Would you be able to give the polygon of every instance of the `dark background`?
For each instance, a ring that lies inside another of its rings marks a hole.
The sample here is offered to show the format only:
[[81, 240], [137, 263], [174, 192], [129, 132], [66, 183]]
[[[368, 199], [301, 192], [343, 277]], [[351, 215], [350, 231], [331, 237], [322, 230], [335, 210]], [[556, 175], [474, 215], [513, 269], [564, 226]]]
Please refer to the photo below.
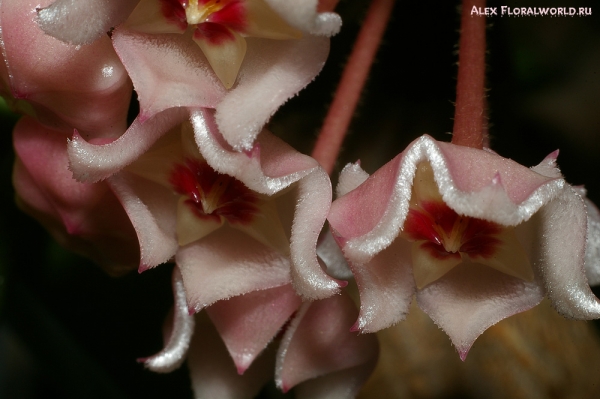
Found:
[[[186, 368], [168, 375], [160, 375], [145, 371], [134, 359], [156, 353], [162, 346], [161, 325], [171, 303], [170, 280], [171, 265], [164, 265], [140, 275], [135, 272], [120, 278], [111, 278], [86, 260], [61, 249], [36, 222], [20, 212], [14, 204], [11, 177], [13, 156], [10, 133], [16, 117], [3, 111], [0, 138], [0, 328], [0, 398], [191, 398]], [[490, 2], [489, 6], [531, 6], [592, 7], [593, 15], [586, 17], [493, 17], [488, 20], [488, 79], [492, 148], [500, 154], [532, 167], [555, 149], [560, 148], [559, 164], [567, 180], [573, 184], [585, 184], [593, 201], [600, 202], [600, 1], [549, 1]], [[424, 1], [403, 2], [398, 1], [387, 32], [337, 166], [338, 172], [345, 163], [360, 159], [364, 168], [371, 173], [391, 159], [413, 140], [425, 132], [441, 140], [449, 140], [452, 123], [456, 68], [459, 18], [456, 2]], [[342, 32], [332, 39], [331, 57], [321, 75], [297, 97], [288, 102], [272, 120], [271, 129], [304, 153], [310, 152], [368, 3], [362, 0], [342, 0], [337, 8], [344, 21]], [[269, 386], [263, 394], [267, 396], [275, 389]]]

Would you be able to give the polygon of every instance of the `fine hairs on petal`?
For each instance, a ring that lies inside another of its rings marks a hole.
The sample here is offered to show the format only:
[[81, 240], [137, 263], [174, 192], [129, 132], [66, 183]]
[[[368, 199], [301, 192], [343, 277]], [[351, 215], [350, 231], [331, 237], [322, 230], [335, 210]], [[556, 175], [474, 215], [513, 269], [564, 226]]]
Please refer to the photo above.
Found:
[[[554, 179], [541, 176], [514, 162], [484, 151], [438, 142], [426, 135], [411, 144], [402, 154], [381, 169], [390, 168], [396, 169], [392, 194], [389, 198], [383, 214], [372, 229], [361, 237], [349, 237], [344, 252], [356, 262], [365, 263], [373, 256], [391, 244], [399, 233], [408, 212], [408, 205], [415, 171], [418, 163], [425, 161], [430, 163], [440, 192], [447, 205], [458, 213], [463, 215], [487, 220], [507, 226], [513, 226], [527, 220], [545, 204], [556, 197], [565, 184], [564, 179]], [[482, 165], [486, 165], [484, 172], [489, 173], [489, 180], [474, 179], [470, 183], [465, 176], [470, 164], [477, 161]], [[504, 176], [499, 181], [494, 179], [497, 170], [513, 174]], [[457, 168], [458, 159], [466, 160], [459, 171]], [[468, 187], [476, 181], [478, 187]], [[527, 193], [527, 197], [522, 198], [522, 193]], [[476, 156], [486, 158], [477, 160]]]
[[189, 314], [187, 304], [187, 300], [183, 284], [183, 280], [179, 270], [176, 266], [173, 271], [172, 284], [174, 298], [173, 319], [173, 325], [167, 342], [163, 350], [157, 354], [148, 358], [141, 359], [147, 368], [155, 372], [166, 373], [170, 372], [178, 368], [186, 358], [194, 330], [195, 323], [194, 316]]

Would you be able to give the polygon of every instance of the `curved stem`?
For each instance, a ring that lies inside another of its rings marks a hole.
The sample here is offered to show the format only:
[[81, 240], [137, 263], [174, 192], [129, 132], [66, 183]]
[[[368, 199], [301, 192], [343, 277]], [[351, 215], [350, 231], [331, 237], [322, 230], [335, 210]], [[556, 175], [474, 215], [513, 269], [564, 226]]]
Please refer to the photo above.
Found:
[[459, 46], [459, 62], [454, 124], [452, 142], [454, 144], [478, 148], [482, 148], [487, 141], [487, 122], [485, 92], [485, 30], [486, 20], [485, 16], [473, 13], [475, 7], [482, 12], [485, 8], [485, 0], [463, 0], [462, 6], [461, 27]]
[[369, 8], [351, 54], [343, 72], [342, 77], [314, 148], [312, 155], [323, 167], [331, 175], [344, 138], [353, 115], [387, 24], [394, 4], [394, 0], [373, 0]]

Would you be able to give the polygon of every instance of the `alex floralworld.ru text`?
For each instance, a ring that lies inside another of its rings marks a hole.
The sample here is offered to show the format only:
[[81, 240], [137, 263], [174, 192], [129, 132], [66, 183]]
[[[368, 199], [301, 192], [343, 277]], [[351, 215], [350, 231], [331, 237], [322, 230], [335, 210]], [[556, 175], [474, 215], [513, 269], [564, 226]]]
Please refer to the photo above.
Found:
[[471, 15], [484, 16], [555, 16], [588, 16], [592, 15], [592, 11], [591, 7], [581, 7], [577, 8], [573, 7], [515, 7], [501, 6], [498, 14], [498, 7], [480, 7], [472, 6]]

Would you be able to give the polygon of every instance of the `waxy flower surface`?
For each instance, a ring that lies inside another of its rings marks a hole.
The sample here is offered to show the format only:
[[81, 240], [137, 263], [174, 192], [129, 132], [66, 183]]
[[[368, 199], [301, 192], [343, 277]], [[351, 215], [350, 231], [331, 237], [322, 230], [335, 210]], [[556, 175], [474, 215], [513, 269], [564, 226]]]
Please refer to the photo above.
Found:
[[0, 4], [0, 44], [3, 60], [0, 66], [0, 94], [6, 97], [14, 109], [36, 117], [43, 124], [53, 129], [71, 133], [76, 129], [86, 138], [119, 136], [127, 128], [126, 119], [131, 96], [132, 84], [123, 66], [113, 48], [107, 35], [87, 46], [68, 44], [47, 35], [39, 27], [36, 20], [36, 8], [48, 5], [50, 1], [40, 1], [3, 0]]
[[[316, 13], [317, 1], [292, 2], [279, 0], [213, 1], [200, 0], [192, 2], [145, 0], [140, 2], [127, 21], [116, 28], [111, 34], [114, 47], [133, 82], [140, 104], [139, 119], [141, 123], [168, 109], [175, 107], [216, 108], [216, 119], [224, 139], [237, 150], [251, 150], [254, 141], [266, 122], [281, 105], [308, 84], [321, 70], [329, 51], [329, 36], [338, 32], [341, 22], [336, 13]], [[73, 41], [81, 29], [73, 24], [86, 8], [101, 21], [93, 26], [117, 26], [121, 21], [116, 17], [113, 24], [103, 21], [110, 18], [110, 1], [85, 2], [72, 0], [64, 13], [52, 12], [63, 7], [66, 1], [59, 1], [39, 12], [40, 24], [52, 35], [56, 26], [64, 27], [61, 37], [68, 41], [65, 31], [72, 32]]]
[[598, 251], [593, 244], [587, 246], [587, 216], [584, 200], [565, 182], [555, 164], [557, 153], [551, 154], [536, 167], [529, 169], [487, 150], [481, 150], [435, 141], [426, 135], [415, 141], [402, 153], [369, 177], [356, 166], [347, 166], [341, 178], [341, 194], [348, 193], [334, 201], [328, 220], [357, 280], [361, 297], [361, 309], [356, 328], [366, 332], [378, 331], [403, 319], [415, 294], [419, 305], [450, 337], [463, 359], [474, 341], [485, 329], [506, 317], [533, 307], [546, 295], [558, 312], [570, 318], [588, 319], [600, 317], [600, 304], [589, 288], [585, 273], [585, 263], [600, 261], [588, 254]]
[[190, 307], [197, 311], [219, 300], [261, 289], [272, 288], [293, 282], [295, 289], [303, 296], [313, 299], [326, 297], [338, 291], [340, 284], [325, 273], [317, 261], [316, 244], [330, 206], [331, 189], [328, 177], [313, 159], [298, 153], [267, 132], [263, 132], [251, 153], [240, 153], [230, 148], [220, 136], [210, 111], [194, 111], [191, 120], [174, 129], [158, 141], [155, 146], [108, 181], [123, 204], [137, 232], [140, 243], [142, 271], [166, 262], [174, 257], [183, 275]]
[[373, 335], [359, 335], [348, 330], [357, 314], [355, 304], [344, 294], [321, 300], [303, 303], [289, 284], [270, 289], [253, 292], [217, 302], [206, 308], [206, 314], [189, 315], [183, 279], [176, 267], [173, 274], [173, 287], [175, 302], [172, 321], [167, 325], [169, 332], [165, 348], [158, 354], [142, 360], [149, 369], [160, 372], [171, 371], [187, 359], [194, 390], [198, 397], [253, 398], [264, 384], [275, 376], [277, 386], [285, 392], [294, 387], [297, 398], [352, 398], [375, 366], [378, 353], [377, 338]]

